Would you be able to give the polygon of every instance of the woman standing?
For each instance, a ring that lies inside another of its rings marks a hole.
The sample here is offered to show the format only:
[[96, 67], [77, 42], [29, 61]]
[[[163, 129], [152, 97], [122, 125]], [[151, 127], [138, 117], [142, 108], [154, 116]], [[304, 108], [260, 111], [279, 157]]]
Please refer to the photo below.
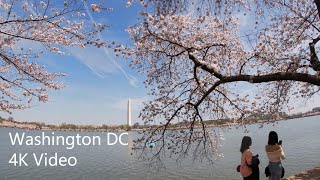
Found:
[[253, 172], [252, 168], [250, 167], [252, 164], [252, 160], [253, 154], [251, 150], [250, 149], [251, 144], [252, 146], [252, 141], [250, 137], [248, 136], [244, 136], [242, 140], [241, 146], [240, 148], [240, 152], [242, 153], [241, 157], [240, 172], [244, 180], [256, 180], [256, 179]]
[[281, 160], [285, 159], [285, 155], [283, 150], [282, 147], [282, 141], [279, 141], [278, 143], [278, 136], [276, 132], [275, 131], [271, 131], [269, 134], [268, 143], [265, 148], [269, 161], [269, 165], [268, 165], [271, 176], [269, 176], [269, 180], [279, 180], [281, 179], [282, 171], [283, 166], [282, 168]]

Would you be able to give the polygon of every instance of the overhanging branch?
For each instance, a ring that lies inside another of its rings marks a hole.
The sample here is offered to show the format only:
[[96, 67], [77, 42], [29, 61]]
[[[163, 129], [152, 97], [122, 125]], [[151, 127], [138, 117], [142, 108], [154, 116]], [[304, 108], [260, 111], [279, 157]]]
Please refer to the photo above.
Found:
[[242, 75], [228, 76], [224, 76], [218, 81], [213, 84], [206, 92], [196, 104], [196, 107], [198, 107], [210, 93], [216, 89], [219, 85], [227, 83], [236, 82], [240, 82], [240, 81], [252, 83], [260, 83], [278, 81], [283, 81], [285, 80], [290, 81], [304, 82], [320, 86], [320, 76], [301, 73], [286, 72], [282, 72], [280, 73], [276, 73], [265, 75], [256, 75], [258, 76], [250, 75]]

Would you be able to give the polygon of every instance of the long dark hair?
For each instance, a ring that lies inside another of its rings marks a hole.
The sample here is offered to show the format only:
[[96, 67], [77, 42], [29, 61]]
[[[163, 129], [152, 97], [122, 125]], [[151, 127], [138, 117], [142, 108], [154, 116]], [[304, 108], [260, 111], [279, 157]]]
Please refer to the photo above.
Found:
[[242, 154], [245, 150], [250, 149], [248, 148], [252, 145], [252, 141], [250, 137], [248, 136], [244, 136], [242, 140], [241, 147], [240, 146], [240, 151]]
[[278, 136], [276, 132], [275, 131], [271, 131], [269, 134], [268, 141], [268, 145], [274, 145], [278, 143]]

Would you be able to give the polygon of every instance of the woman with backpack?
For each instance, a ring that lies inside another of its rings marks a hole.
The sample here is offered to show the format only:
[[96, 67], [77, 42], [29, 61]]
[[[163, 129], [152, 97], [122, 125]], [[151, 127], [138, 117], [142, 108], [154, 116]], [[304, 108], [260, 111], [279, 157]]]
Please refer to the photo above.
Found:
[[244, 136], [242, 140], [241, 147], [240, 146], [241, 157], [240, 172], [244, 180], [259, 180], [259, 169], [258, 167], [259, 163], [258, 154], [257, 156], [253, 156], [253, 154], [251, 150], [250, 149], [251, 144], [252, 146], [252, 141], [250, 137], [248, 136]]

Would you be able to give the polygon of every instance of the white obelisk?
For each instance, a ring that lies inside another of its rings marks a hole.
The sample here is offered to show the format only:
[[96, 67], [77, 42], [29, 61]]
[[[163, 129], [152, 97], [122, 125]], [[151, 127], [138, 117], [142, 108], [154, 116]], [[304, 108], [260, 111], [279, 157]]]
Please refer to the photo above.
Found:
[[127, 125], [130, 126], [132, 125], [131, 122], [132, 124], [131, 119], [131, 109], [130, 98], [128, 99], [127, 114]]

